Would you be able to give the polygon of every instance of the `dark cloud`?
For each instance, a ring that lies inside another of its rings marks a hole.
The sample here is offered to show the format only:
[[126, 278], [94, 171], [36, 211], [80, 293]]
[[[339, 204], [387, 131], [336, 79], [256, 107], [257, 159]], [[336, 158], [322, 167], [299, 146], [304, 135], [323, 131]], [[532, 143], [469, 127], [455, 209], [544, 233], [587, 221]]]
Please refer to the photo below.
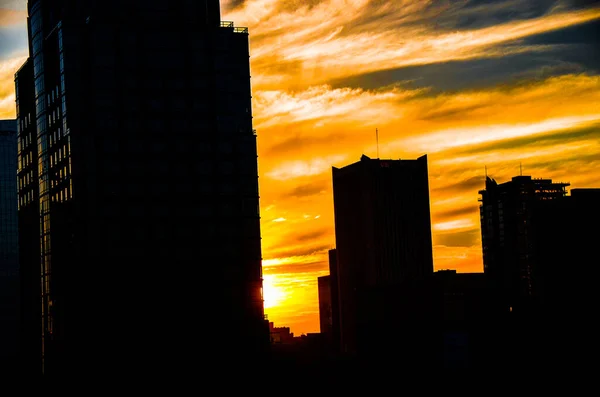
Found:
[[[456, 208], [451, 210], [440, 212], [436, 214], [436, 217], [443, 218], [453, 218], [462, 217], [467, 215], [471, 215], [477, 212], [479, 207], [475, 204], [470, 206]], [[474, 190], [475, 194], [479, 190]], [[466, 188], [462, 190], [467, 190]]]
[[554, 161], [544, 161], [534, 162], [524, 165], [532, 168], [536, 168], [545, 169], [549, 171], [558, 171], [571, 168], [576, 171], [576, 167], [570, 164], [576, 163], [579, 164], [584, 164], [590, 168], [596, 168], [600, 167], [600, 153], [592, 153], [585, 155], [575, 155], [571, 157], [562, 157]]
[[381, 28], [383, 21], [386, 21], [385, 28], [394, 29], [401, 26], [405, 28], [415, 27], [420, 28], [426, 26], [441, 33], [484, 28], [513, 21], [524, 20], [541, 17], [550, 11], [561, 0], [446, 0], [429, 2], [427, 6], [416, 14], [410, 9], [414, 4], [401, 5], [407, 10], [398, 9], [397, 5], [391, 8], [389, 0], [374, 0], [369, 2], [365, 10], [343, 28], [339, 35], [350, 35], [373, 30], [377, 27]]
[[470, 154], [494, 151], [506, 149], [526, 148], [531, 145], [538, 147], [549, 146], [582, 140], [587, 140], [591, 137], [596, 137], [600, 140], [600, 123], [591, 126], [577, 129], [550, 131], [543, 134], [523, 137], [473, 146], [460, 150], [458, 154]]
[[480, 228], [470, 230], [452, 233], [438, 234], [434, 235], [434, 245], [441, 245], [453, 247], [472, 247], [479, 241], [480, 237]]
[[233, 10], [244, 5], [248, 0], [230, 0], [226, 2], [221, 2], [222, 7], [227, 11]]
[[[532, 51], [499, 57], [459, 61], [452, 61], [434, 64], [411, 66], [362, 74], [332, 81], [333, 88], [348, 87], [372, 90], [391, 85], [401, 80], [407, 88], [431, 88], [423, 95], [436, 95], [441, 92], [456, 91], [514, 84], [533, 79], [542, 79], [561, 74], [586, 72], [593, 74], [600, 73], [600, 20], [532, 36], [499, 47], [500, 53], [530, 46], [548, 46], [542, 51]], [[428, 117], [444, 116], [432, 114]]]
[[600, 0], [570, 0], [569, 4], [570, 4], [572, 8], [578, 9], [581, 8], [596, 7], [600, 7]]
[[[413, 66], [374, 72], [331, 81], [334, 88], [349, 87], [371, 90], [391, 85], [403, 80], [405, 87], [411, 89], [430, 88], [421, 95], [437, 95], [442, 92], [457, 92], [463, 90], [472, 90], [505, 85], [516, 84], [522, 81], [529, 81], [533, 78], [544, 79], [552, 76], [587, 71], [591, 73], [600, 72], [600, 64], [593, 56], [587, 57], [580, 52], [587, 47], [583, 45], [571, 45], [535, 53], [525, 53], [509, 55], [502, 57], [450, 62]], [[444, 114], [434, 112], [425, 116], [431, 118], [443, 117]]]
[[279, 250], [276, 248], [271, 251], [269, 255], [265, 255], [265, 259], [271, 259], [293, 257], [314, 255], [326, 252], [331, 248], [330, 244], [326, 245], [322, 245], [308, 246], [299, 247], [292, 249], [286, 249], [283, 247]]
[[438, 187], [431, 190], [437, 194], [451, 192], [453, 193], [466, 191], [477, 190], [484, 188], [485, 184], [485, 175], [471, 177], [461, 181], [455, 182]]
[[345, 137], [340, 134], [329, 134], [331, 135], [319, 136], [303, 136], [297, 135], [276, 144], [267, 149], [267, 154], [278, 154], [290, 152], [296, 152], [302, 149], [313, 146], [326, 145], [330, 146], [334, 142], [338, 142]]
[[28, 47], [27, 27], [23, 24], [23, 26], [17, 25], [8, 27], [0, 28], [0, 60], [6, 59], [12, 57], [15, 53], [25, 51]]
[[474, 0], [460, 1], [448, 1], [432, 2], [431, 8], [433, 12], [439, 11], [436, 17], [432, 18], [434, 25], [437, 29], [452, 31], [466, 29], [479, 29], [508, 22], [536, 18], [544, 15], [560, 1], [554, 0], [525, 0], [521, 1], [507, 0]]
[[311, 241], [319, 238], [329, 233], [330, 229], [328, 228], [324, 228], [326, 229], [322, 229], [307, 233], [306, 233], [292, 237], [297, 241], [302, 242]]
[[314, 181], [314, 180], [309, 183], [296, 186], [290, 191], [284, 193], [283, 196], [290, 198], [303, 198], [313, 196], [327, 191], [329, 184], [324, 181]]
[[277, 12], [293, 12], [301, 8], [308, 8], [309, 10], [314, 7], [323, 2], [325, 0], [281, 0], [278, 5]]
[[439, 110], [436, 108], [424, 111], [422, 115], [419, 118], [422, 120], [432, 120], [441, 119], [445, 120], [460, 119], [464, 120], [467, 113], [483, 108], [485, 108], [490, 105], [484, 104], [474, 105], [451, 109], [445, 109]]

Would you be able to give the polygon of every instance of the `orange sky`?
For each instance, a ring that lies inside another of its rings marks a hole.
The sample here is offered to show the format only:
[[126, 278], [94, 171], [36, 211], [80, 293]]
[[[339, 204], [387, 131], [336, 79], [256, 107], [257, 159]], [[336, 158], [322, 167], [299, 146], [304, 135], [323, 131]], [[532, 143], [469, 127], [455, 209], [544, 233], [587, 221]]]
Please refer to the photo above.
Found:
[[[599, 32], [600, 8], [574, 6], [574, 1], [503, 0], [483, 7], [477, 0], [431, 1], [301, 0], [231, 0], [222, 2], [223, 18], [250, 29], [254, 124], [258, 137], [266, 312], [278, 326], [290, 326], [296, 334], [319, 331], [318, 319], [317, 276], [328, 274], [327, 250], [335, 246], [330, 166], [340, 167], [359, 160], [361, 154], [376, 156], [375, 128], [379, 129], [381, 158], [415, 158], [425, 153], [429, 156], [434, 268], [482, 272], [477, 193], [483, 187], [484, 169], [500, 183], [518, 174], [521, 163], [524, 174], [570, 182], [572, 187], [600, 187], [600, 60], [597, 43], [589, 43], [589, 32]], [[13, 75], [26, 55], [24, 0], [1, 0], [0, 7], [0, 118], [15, 117]]]

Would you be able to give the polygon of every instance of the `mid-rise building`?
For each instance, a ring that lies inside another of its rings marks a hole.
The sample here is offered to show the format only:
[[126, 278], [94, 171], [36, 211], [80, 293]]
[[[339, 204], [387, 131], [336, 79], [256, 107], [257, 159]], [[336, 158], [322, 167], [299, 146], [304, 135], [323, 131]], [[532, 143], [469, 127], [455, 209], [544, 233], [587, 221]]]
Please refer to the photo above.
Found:
[[[528, 306], [536, 299], [536, 271], [534, 250], [536, 245], [535, 235], [533, 231], [535, 208], [539, 203], [561, 199], [567, 195], [568, 183], [557, 183], [549, 179], [534, 179], [530, 176], [516, 176], [510, 181], [500, 184], [491, 178], [487, 177], [485, 189], [480, 191], [481, 199], [480, 209], [484, 271], [489, 278], [493, 287], [502, 295], [507, 310], [521, 310]], [[549, 225], [551, 232], [560, 232], [560, 226]]]

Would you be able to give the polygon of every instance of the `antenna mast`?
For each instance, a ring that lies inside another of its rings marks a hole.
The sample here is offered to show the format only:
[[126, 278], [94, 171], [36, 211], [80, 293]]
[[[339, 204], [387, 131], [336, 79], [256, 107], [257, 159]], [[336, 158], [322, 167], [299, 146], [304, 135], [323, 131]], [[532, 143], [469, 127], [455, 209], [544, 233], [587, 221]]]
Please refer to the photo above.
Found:
[[522, 173], [522, 163], [520, 163], [520, 176], [524, 175]]
[[484, 166], [485, 170], [485, 176], [487, 179], [488, 174], [487, 173], [487, 166]]
[[377, 153], [377, 159], [379, 159], [379, 147], [378, 134], [378, 130], [376, 127], [376, 137]]

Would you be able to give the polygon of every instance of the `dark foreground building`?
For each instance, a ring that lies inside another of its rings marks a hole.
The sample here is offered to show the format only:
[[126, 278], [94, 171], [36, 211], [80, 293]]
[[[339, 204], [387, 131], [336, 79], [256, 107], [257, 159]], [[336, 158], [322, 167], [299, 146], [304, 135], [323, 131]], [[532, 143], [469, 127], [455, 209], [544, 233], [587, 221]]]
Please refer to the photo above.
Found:
[[[433, 273], [432, 245], [427, 162], [427, 157], [423, 156], [415, 160], [390, 160], [372, 159], [363, 155], [360, 161], [342, 168], [333, 168], [333, 187], [339, 294], [342, 352], [350, 354], [377, 354], [391, 351], [393, 347], [404, 350], [404, 342], [413, 337], [427, 338], [423, 332], [428, 328], [408, 327], [408, 323], [424, 325], [427, 320], [420, 317], [430, 311], [416, 309], [421, 303], [426, 304], [411, 294], [418, 293], [422, 300], [431, 300], [420, 284]], [[391, 329], [399, 331], [393, 340], [377, 337], [381, 331]], [[420, 346], [418, 342], [411, 342], [412, 347]], [[400, 336], [405, 331], [411, 335]]]
[[17, 202], [17, 124], [15, 120], [0, 120], [0, 369], [5, 375], [10, 368], [17, 366], [19, 335], [19, 310], [18, 243]]
[[207, 363], [243, 366], [257, 359], [268, 348], [269, 332], [263, 311], [256, 139], [252, 126], [248, 30], [220, 20], [219, 1], [65, 1], [33, 0], [28, 2], [30, 58], [16, 76], [20, 153], [19, 221], [23, 242], [21, 255], [26, 313], [23, 333], [36, 339], [27, 343], [28, 363], [34, 362], [33, 371], [59, 376], [118, 374], [135, 369], [136, 373], [194, 371]]

